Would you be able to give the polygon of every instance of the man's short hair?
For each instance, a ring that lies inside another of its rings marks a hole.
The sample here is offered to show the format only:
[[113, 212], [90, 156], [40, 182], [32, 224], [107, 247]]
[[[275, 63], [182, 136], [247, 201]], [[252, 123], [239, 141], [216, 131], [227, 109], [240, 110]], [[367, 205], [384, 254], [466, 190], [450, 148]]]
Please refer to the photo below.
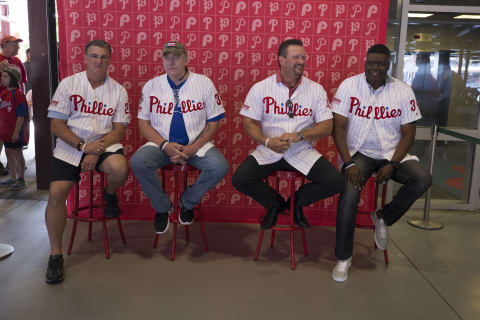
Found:
[[303, 43], [301, 40], [297, 39], [290, 39], [283, 41], [280, 45], [278, 51], [278, 57], [282, 56], [282, 57], [286, 58], [287, 50], [288, 47], [292, 45], [301, 46], [303, 47]]
[[89, 47], [94, 46], [103, 48], [107, 48], [109, 53], [109, 56], [111, 56], [112, 51], [111, 47], [109, 43], [103, 40], [96, 39], [87, 43], [85, 49], [85, 54], [89, 53], [88, 52]]
[[29, 47], [26, 51], [27, 55], [29, 53], [31, 53], [31, 51]]
[[368, 49], [367, 54], [367, 55], [372, 53], [383, 54], [387, 56], [390, 61], [390, 59], [391, 53], [388, 47], [382, 44], [376, 44], [374, 45]]

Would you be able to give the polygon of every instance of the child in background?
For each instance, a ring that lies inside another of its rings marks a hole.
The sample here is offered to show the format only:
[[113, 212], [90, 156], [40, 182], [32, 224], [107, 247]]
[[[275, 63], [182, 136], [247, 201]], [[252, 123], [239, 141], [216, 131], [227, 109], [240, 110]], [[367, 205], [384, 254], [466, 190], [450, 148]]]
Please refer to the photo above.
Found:
[[25, 167], [25, 161], [22, 150], [24, 146], [28, 145], [29, 131], [29, 117], [25, 95], [19, 89], [19, 83], [21, 79], [21, 73], [14, 66], [10, 66], [3, 69], [1, 76], [1, 85], [8, 87], [0, 93], [0, 140], [4, 142], [5, 150], [10, 171], [9, 179], [0, 182], [0, 187], [9, 187], [12, 192], [26, 188], [24, 177]]

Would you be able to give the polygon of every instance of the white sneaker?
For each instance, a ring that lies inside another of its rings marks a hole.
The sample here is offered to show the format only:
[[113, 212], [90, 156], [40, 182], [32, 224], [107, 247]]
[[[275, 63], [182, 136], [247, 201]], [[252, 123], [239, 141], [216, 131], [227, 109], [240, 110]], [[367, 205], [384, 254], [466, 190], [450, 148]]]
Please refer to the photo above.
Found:
[[375, 227], [374, 238], [375, 243], [379, 249], [384, 250], [386, 250], [388, 246], [388, 229], [383, 219], [378, 219], [376, 212], [380, 209], [377, 209], [377, 210], [371, 213], [371, 218], [373, 223]]
[[348, 276], [348, 270], [351, 265], [352, 256], [346, 260], [338, 260], [338, 261], [332, 272], [332, 277], [335, 281], [339, 282], [343, 282], [347, 280]]

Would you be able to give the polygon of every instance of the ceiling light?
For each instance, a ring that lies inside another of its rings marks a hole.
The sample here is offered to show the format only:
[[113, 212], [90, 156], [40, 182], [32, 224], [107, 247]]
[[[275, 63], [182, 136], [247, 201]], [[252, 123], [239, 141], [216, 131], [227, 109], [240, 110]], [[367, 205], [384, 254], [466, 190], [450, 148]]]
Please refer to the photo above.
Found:
[[460, 16], [455, 16], [454, 19], [480, 19], [480, 15], [458, 15]]
[[429, 17], [433, 15], [432, 13], [408, 13], [408, 17], [411, 18], [425, 18]]

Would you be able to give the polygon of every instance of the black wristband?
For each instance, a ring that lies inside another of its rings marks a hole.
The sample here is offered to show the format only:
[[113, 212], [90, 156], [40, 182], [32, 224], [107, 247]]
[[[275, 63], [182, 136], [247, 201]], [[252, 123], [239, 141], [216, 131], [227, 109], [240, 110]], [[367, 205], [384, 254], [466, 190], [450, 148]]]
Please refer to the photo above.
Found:
[[83, 140], [79, 140], [81, 141], [76, 145], [76, 149], [79, 151], [82, 151], [82, 147], [85, 142]]
[[342, 166], [342, 171], [346, 169], [346, 167], [353, 165], [355, 165], [355, 164], [353, 160], [352, 160], [345, 162]]
[[164, 140], [160, 145], [159, 147], [162, 151], [164, 146], [164, 145], [168, 143], [169, 141], [168, 140]]
[[397, 169], [399, 167], [400, 163], [401, 162], [395, 161], [389, 161], [389, 164], [391, 164], [393, 168], [393, 169]]

